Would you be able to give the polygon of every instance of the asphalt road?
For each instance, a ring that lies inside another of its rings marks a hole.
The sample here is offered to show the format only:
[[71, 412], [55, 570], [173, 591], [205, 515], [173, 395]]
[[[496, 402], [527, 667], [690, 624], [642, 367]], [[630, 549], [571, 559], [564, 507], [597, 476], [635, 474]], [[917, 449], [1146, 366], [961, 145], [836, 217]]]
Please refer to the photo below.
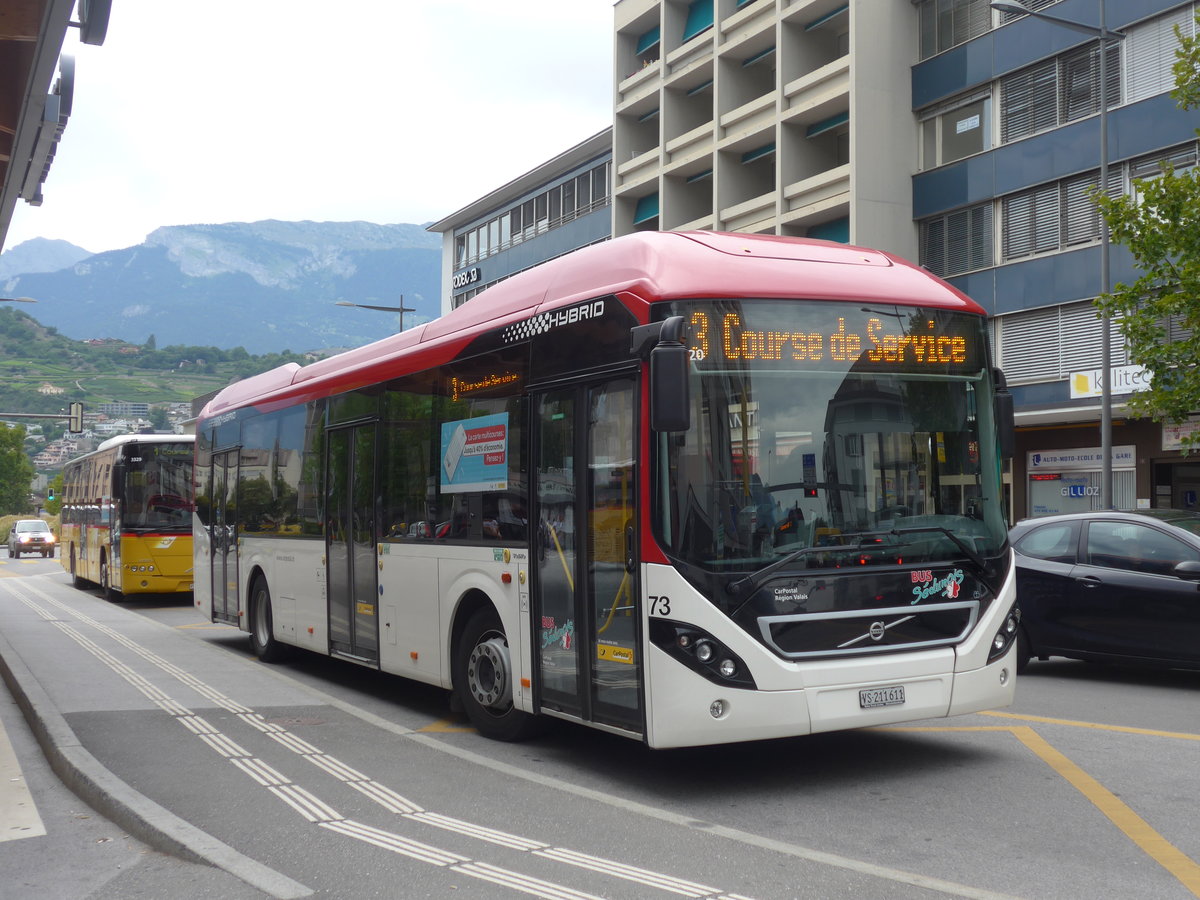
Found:
[[[157, 851], [153, 829], [144, 834], [99, 798], [91, 810], [56, 782], [12, 703], [0, 705], [19, 773], [0, 767], [0, 872], [0, 898], [164, 896], [495, 897], [893, 898], [926, 897], [1183, 898], [1200, 896], [1197, 754], [1200, 747], [1200, 673], [1151, 672], [1057, 660], [1031, 664], [1010, 710], [895, 727], [717, 748], [657, 752], [617, 737], [557, 722], [535, 741], [512, 746], [482, 739], [451, 711], [443, 692], [305, 653], [270, 667], [251, 658], [244, 634], [208, 622], [189, 600], [154, 598], [115, 604], [71, 587], [56, 560], [0, 561], [0, 655], [24, 668], [84, 751], [168, 825], [185, 824], [216, 866]], [[30, 806], [40, 813], [44, 835], [27, 825]], [[12, 785], [29, 786], [28, 801], [11, 802]]]

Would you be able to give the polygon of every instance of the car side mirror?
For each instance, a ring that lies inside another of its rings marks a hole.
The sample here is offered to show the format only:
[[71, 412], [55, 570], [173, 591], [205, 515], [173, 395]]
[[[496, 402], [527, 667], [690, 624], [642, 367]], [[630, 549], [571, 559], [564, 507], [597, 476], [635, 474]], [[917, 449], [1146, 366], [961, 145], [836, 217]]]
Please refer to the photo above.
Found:
[[1186, 560], [1177, 564], [1173, 570], [1173, 574], [1178, 577], [1183, 579], [1195, 581], [1200, 581], [1200, 561], [1190, 560]]

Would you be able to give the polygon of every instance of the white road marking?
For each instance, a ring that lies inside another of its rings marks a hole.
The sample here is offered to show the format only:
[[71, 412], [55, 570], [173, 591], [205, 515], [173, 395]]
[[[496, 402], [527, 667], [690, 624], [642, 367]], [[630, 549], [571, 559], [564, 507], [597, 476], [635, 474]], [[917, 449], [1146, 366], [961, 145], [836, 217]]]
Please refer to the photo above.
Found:
[[35, 804], [4, 726], [0, 722], [0, 842], [45, 835], [46, 831]]
[[[252, 756], [239, 745], [182, 704], [163, 693], [142, 676], [65, 622], [53, 618], [38, 610], [40, 614], [188, 728], [194, 734], [310, 822], [376, 846], [440, 865], [450, 865], [466, 874], [549, 900], [602, 900], [592, 894], [460, 856], [392, 833], [347, 820], [327, 803]], [[388, 788], [371, 780], [285, 729], [269, 729], [261, 717], [118, 632], [38, 590], [34, 589], [44, 600], [103, 633], [214, 703], [237, 714], [239, 719], [348, 784], [392, 812], [437, 827], [598, 872], [696, 898], [713, 897], [720, 892], [647, 870], [559, 848], [560, 857], [544, 852], [545, 844], [436, 814], [428, 814]], [[18, 594], [18, 599], [32, 609], [39, 609], [35, 602]], [[703, 894], [679, 889], [682, 885], [703, 889]], [[360, 777], [348, 781], [342, 776], [348, 774]]]

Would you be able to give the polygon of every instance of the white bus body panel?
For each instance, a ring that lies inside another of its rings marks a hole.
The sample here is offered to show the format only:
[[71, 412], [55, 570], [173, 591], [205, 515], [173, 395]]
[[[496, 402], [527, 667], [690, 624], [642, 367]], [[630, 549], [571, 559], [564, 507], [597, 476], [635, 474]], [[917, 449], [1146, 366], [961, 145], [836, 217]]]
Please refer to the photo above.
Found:
[[[647, 743], [658, 748], [737, 742], [898, 723], [1007, 706], [1012, 702], [1015, 683], [1015, 648], [990, 665], [985, 665], [990, 641], [1001, 626], [1014, 599], [1014, 580], [1012, 575], [962, 646], [837, 659], [794, 662], [776, 656], [715, 608], [669, 566], [644, 565], [643, 616], [664, 606], [651, 598], [670, 597], [670, 620], [694, 625], [712, 634], [742, 659], [755, 679], [758, 691], [722, 686], [697, 674], [655, 646], [648, 646], [646, 660]], [[904, 685], [905, 701], [902, 705], [860, 709], [860, 689]], [[715, 719], [709, 709], [715, 700], [724, 701], [725, 713]]]

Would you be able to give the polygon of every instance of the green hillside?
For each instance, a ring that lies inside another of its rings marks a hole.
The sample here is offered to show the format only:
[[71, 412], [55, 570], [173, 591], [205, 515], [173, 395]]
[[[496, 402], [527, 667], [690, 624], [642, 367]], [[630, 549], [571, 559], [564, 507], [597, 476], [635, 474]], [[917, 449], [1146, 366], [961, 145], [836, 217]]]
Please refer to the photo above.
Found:
[[235, 380], [273, 368], [287, 362], [305, 363], [311, 359], [291, 352], [252, 357], [241, 346], [228, 351], [214, 347], [186, 346], [156, 347], [153, 336], [141, 346], [117, 340], [98, 342], [75, 341], [59, 334], [55, 328], [43, 326], [30, 315], [14, 307], [0, 306], [0, 418], [6, 413], [58, 413], [73, 401], [82, 401], [86, 411], [94, 411], [99, 403], [123, 401], [162, 403], [189, 401], [214, 391]]

